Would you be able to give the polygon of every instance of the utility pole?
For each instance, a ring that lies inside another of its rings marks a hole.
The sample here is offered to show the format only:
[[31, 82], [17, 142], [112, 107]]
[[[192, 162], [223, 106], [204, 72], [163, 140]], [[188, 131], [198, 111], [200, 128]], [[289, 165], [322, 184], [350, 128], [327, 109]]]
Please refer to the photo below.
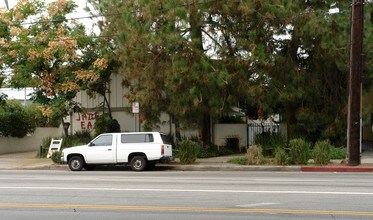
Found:
[[361, 101], [362, 78], [363, 58], [363, 37], [364, 15], [364, 0], [352, 0], [352, 11], [351, 34], [350, 62], [350, 76], [349, 87], [348, 122], [348, 147], [349, 151], [348, 164], [351, 166], [355, 166], [360, 165], [360, 133]]

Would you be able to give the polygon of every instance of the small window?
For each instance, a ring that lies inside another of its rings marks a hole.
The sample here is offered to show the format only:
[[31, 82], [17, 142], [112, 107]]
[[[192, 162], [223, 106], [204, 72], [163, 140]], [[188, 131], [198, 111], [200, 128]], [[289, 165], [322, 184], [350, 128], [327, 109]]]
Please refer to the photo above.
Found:
[[112, 135], [105, 135], [101, 136], [94, 140], [91, 144], [93, 146], [111, 146], [112, 144]]
[[141, 143], [150, 142], [154, 142], [154, 139], [152, 134], [122, 134], [121, 137], [121, 142], [124, 143]]
[[171, 142], [170, 137], [164, 134], [161, 134], [161, 138], [164, 144], [168, 144], [171, 145], [172, 144], [172, 140]]

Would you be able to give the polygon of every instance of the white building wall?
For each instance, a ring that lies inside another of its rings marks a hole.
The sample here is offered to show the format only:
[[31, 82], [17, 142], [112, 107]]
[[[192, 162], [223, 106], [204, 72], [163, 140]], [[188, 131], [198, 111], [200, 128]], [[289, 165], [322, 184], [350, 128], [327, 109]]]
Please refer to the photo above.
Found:
[[245, 124], [215, 124], [214, 127], [213, 143], [218, 146], [224, 146], [226, 141], [227, 136], [228, 137], [238, 137], [239, 139], [239, 144], [241, 148], [246, 148], [247, 142], [247, 125]]
[[0, 154], [11, 153], [19, 152], [38, 151], [40, 146], [42, 145], [42, 142], [44, 138], [51, 137], [58, 137], [62, 136], [62, 129], [60, 128], [47, 127], [40, 128], [42, 127], [38, 127], [32, 135], [21, 138], [7, 137], [0, 137]]

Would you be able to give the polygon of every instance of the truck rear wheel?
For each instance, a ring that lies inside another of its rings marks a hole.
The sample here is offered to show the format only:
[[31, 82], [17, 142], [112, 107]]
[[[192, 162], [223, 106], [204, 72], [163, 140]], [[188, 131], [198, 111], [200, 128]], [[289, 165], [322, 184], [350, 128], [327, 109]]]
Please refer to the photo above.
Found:
[[134, 171], [142, 171], [146, 169], [147, 163], [146, 159], [142, 156], [135, 156], [131, 159], [130, 163], [131, 169]]
[[84, 165], [84, 161], [81, 156], [74, 156], [69, 160], [68, 164], [71, 171], [81, 171], [83, 169]]

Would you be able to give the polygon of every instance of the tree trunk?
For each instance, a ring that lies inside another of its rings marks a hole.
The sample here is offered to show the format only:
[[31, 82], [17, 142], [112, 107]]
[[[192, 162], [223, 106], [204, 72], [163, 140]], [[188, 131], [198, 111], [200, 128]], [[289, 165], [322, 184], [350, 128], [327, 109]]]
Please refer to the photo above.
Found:
[[209, 145], [211, 142], [211, 118], [209, 113], [208, 112], [204, 114], [203, 119], [203, 123], [202, 127], [201, 138], [204, 146], [205, 145]]
[[181, 140], [180, 125], [179, 120], [174, 117], [173, 116], [175, 127], [175, 131], [176, 143], [177, 143]]
[[[191, 38], [192, 42], [194, 45], [194, 47], [199, 55], [204, 56], [203, 40], [202, 35], [201, 15], [198, 12], [197, 5], [193, 4], [192, 4], [189, 9], [190, 20]], [[211, 142], [211, 116], [209, 110], [208, 101], [205, 99], [203, 103], [205, 108], [206, 108], [205, 112], [203, 116], [201, 129], [201, 138], [204, 145], [209, 145]], [[202, 70], [200, 74], [205, 74]]]

